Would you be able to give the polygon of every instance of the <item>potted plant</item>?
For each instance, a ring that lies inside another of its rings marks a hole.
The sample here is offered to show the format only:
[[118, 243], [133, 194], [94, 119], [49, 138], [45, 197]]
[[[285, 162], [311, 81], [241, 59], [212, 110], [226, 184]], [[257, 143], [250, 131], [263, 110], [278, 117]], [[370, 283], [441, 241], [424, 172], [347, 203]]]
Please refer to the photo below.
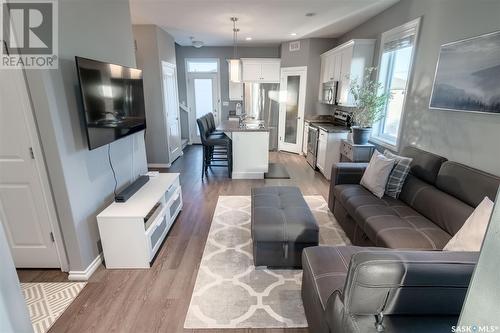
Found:
[[353, 124], [352, 128], [353, 140], [353, 144], [366, 144], [370, 137], [373, 124], [381, 120], [384, 116], [383, 110], [387, 102], [391, 97], [390, 93], [379, 94], [383, 85], [377, 81], [372, 79], [372, 75], [376, 68], [374, 67], [368, 67], [365, 71], [362, 83], [356, 78], [351, 80], [350, 90], [355, 106], [352, 113], [352, 120]]

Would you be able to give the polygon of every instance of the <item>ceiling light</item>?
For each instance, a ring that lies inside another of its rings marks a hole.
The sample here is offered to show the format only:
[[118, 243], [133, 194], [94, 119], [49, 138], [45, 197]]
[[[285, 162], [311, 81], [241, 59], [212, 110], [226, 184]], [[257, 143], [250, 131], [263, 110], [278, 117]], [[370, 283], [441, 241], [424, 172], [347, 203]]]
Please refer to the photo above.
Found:
[[196, 40], [195, 41], [193, 36], [190, 37], [190, 38], [192, 46], [196, 48], [202, 48], [200, 47], [204, 46], [204, 42], [202, 41]]
[[245, 38], [247, 41], [251, 41], [252, 39], [252, 37], [247, 37]]
[[230, 20], [232, 21], [233, 25], [233, 58], [229, 59], [229, 69], [230, 81], [233, 82], [241, 82], [241, 64], [240, 60], [237, 56], [237, 35], [239, 31], [240, 30], [236, 28], [236, 23], [239, 19], [236, 17], [231, 17]]
[[192, 46], [196, 48], [201, 48], [204, 44], [204, 42], [200, 41], [192, 41]]
[[296, 33], [290, 33], [291, 36], [296, 36], [298, 34]]

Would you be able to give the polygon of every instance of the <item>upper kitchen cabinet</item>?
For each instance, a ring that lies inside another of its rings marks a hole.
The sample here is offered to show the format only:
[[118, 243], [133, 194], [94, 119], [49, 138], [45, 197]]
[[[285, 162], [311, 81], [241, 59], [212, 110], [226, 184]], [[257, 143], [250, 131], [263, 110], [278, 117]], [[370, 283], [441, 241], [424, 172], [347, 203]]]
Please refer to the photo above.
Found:
[[[231, 71], [232, 69], [230, 65], [228, 59], [228, 79], [229, 83], [228, 85], [229, 91], [228, 96], [230, 101], [243, 101], [243, 82], [235, 82], [231, 81]], [[241, 77], [241, 71], [239, 76]]]
[[280, 83], [280, 59], [268, 58], [242, 58], [242, 78], [243, 82], [275, 83]]
[[354, 102], [352, 97], [349, 91], [351, 79], [356, 78], [362, 81], [364, 72], [366, 68], [372, 66], [375, 41], [374, 39], [353, 39], [333, 49], [328, 51], [321, 55], [321, 68], [320, 97], [322, 90], [322, 83], [330, 81], [339, 81], [338, 92], [338, 104], [344, 106], [353, 106]]

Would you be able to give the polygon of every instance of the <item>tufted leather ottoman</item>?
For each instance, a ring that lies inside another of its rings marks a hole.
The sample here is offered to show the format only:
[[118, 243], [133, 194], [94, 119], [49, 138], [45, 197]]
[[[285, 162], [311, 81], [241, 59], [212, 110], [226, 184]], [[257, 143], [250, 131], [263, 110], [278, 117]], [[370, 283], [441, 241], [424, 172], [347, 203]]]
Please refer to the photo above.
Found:
[[298, 187], [261, 187], [259, 188], [252, 188], [251, 197], [252, 210], [251, 219], [251, 225], [253, 245], [254, 266], [301, 268], [301, 255], [304, 248], [318, 245], [319, 235], [319, 228], [317, 223]]

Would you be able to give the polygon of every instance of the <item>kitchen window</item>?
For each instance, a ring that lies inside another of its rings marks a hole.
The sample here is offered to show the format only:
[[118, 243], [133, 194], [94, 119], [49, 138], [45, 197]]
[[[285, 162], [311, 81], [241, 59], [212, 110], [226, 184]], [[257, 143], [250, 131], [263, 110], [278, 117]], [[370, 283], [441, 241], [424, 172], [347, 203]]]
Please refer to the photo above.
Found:
[[372, 137], [372, 141], [398, 151], [401, 132], [401, 126], [404, 113], [406, 96], [411, 74], [420, 20], [419, 18], [399, 27], [393, 29], [382, 34], [380, 52], [378, 71], [378, 81], [382, 84], [382, 93], [390, 93], [392, 97], [386, 104], [384, 108], [384, 118], [375, 125]]
[[187, 60], [187, 72], [192, 73], [217, 73], [218, 71], [218, 61], [216, 60], [204, 59], [198, 59], [196, 60]]

